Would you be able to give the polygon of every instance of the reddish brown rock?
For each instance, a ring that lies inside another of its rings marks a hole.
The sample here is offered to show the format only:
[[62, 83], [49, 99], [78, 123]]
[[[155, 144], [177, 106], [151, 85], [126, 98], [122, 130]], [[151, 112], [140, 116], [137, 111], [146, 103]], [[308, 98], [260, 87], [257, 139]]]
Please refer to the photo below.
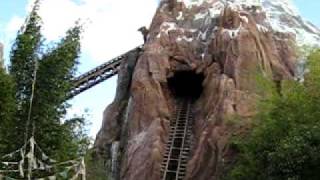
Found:
[[[187, 7], [181, 2], [169, 0], [161, 2], [150, 28], [150, 33], [143, 52], [137, 61], [131, 81], [126, 86], [130, 85], [130, 90], [125, 92], [126, 98], [116, 98], [115, 102], [106, 109], [103, 126], [96, 139], [95, 148], [104, 153], [110, 151], [110, 147], [114, 141], [122, 141], [119, 153], [120, 158], [118, 166], [121, 170], [114, 173], [115, 179], [128, 180], [160, 180], [160, 166], [168, 135], [170, 116], [175, 106], [175, 98], [169, 88], [167, 80], [178, 71], [187, 70], [204, 75], [203, 91], [200, 97], [195, 103], [195, 116], [193, 132], [194, 144], [188, 165], [186, 179], [197, 180], [219, 179], [234, 158], [234, 153], [229, 146], [229, 140], [232, 135], [246, 133], [250, 128], [250, 119], [256, 112], [256, 104], [261, 96], [257, 87], [257, 76], [262, 76], [279, 82], [283, 79], [293, 77], [295, 56], [293, 36], [286, 34], [279, 34], [272, 31], [269, 26], [263, 11], [256, 7], [226, 6], [215, 0], [208, 1], [199, 6]], [[228, 123], [228, 119], [235, 116], [240, 117], [237, 124]], [[122, 87], [120, 75], [118, 89]], [[132, 76], [125, 71], [121, 71], [128, 76]]]

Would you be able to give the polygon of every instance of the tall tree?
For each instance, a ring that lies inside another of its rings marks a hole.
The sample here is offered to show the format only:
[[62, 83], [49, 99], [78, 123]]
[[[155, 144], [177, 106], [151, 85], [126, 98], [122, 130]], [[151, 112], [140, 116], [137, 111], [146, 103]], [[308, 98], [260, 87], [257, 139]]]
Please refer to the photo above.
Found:
[[0, 155], [6, 153], [5, 149], [10, 149], [11, 140], [9, 136], [10, 134], [10, 127], [13, 127], [13, 124], [12, 119], [13, 119], [16, 107], [14, 95], [14, 84], [12, 78], [6, 73], [4, 69], [0, 67]]
[[[80, 40], [81, 26], [77, 25], [68, 31], [66, 37], [61, 40], [58, 44], [57, 47], [44, 54], [39, 63], [39, 68], [37, 74], [37, 79], [35, 88], [35, 92], [32, 115], [32, 122], [35, 122], [35, 136], [41, 146], [50, 154], [59, 154], [58, 152], [63, 149], [67, 145], [66, 141], [71, 141], [70, 136], [67, 136], [68, 132], [65, 128], [66, 126], [61, 123], [61, 119], [65, 116], [67, 107], [69, 106], [66, 102], [66, 96], [70, 90], [71, 86], [71, 81], [74, 76], [75, 68], [80, 50]], [[69, 151], [69, 156], [76, 153]], [[68, 152], [64, 153], [68, 158]]]
[[69, 120], [63, 121], [69, 106], [66, 102], [68, 92], [70, 91], [80, 51], [80, 36], [82, 28], [78, 23], [72, 28], [68, 30], [65, 37], [60, 40], [53, 48], [46, 48], [43, 44], [43, 38], [41, 34], [41, 19], [38, 14], [39, 6], [39, 0], [37, 0], [33, 8], [24, 25], [18, 33], [17, 37], [11, 51], [10, 58], [11, 62], [10, 71], [15, 87], [15, 96], [17, 104], [16, 112], [10, 120], [10, 126], [6, 126], [9, 132], [8, 137], [11, 145], [4, 150], [8, 151], [12, 151], [20, 147], [33, 135], [37, 142], [48, 155], [59, 160], [69, 159], [76, 156], [79, 151], [83, 150], [83, 146], [87, 145], [89, 140], [83, 132], [84, 120], [82, 117]]
[[[35, 64], [38, 59], [38, 56], [41, 43], [41, 20], [38, 14], [39, 5], [39, 1], [37, 0], [34, 5], [34, 6], [25, 23], [20, 30], [13, 45], [10, 55], [11, 64], [9, 68], [11, 76], [12, 76], [15, 84], [16, 92], [15, 96], [18, 104], [16, 115], [11, 121], [16, 121], [16, 126], [12, 127], [11, 131], [15, 132], [15, 138], [19, 140], [23, 140], [25, 136], [26, 128], [30, 129], [30, 126], [25, 127], [27, 124], [28, 115], [30, 99], [32, 92], [32, 83], [34, 78]], [[23, 145], [23, 141], [15, 141], [11, 144], [15, 144], [15, 148]]]

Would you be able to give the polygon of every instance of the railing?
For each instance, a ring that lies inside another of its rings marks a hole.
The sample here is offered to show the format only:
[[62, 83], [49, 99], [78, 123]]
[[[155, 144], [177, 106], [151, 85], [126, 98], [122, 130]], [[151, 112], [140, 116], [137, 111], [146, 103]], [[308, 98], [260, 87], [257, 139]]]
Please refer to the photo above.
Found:
[[74, 85], [69, 94], [68, 95], [68, 99], [69, 99], [83, 92], [100, 83], [112, 77], [118, 73], [121, 63], [127, 56], [130, 53], [134, 51], [141, 51], [142, 47], [143, 46], [139, 46], [134, 49], [129, 51], [93, 69], [77, 77], [72, 81]]

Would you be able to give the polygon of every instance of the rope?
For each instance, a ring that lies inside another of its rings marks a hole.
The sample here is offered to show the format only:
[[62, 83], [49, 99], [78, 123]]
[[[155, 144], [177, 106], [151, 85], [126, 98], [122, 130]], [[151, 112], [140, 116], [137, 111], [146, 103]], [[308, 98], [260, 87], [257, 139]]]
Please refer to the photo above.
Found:
[[[36, 80], [37, 76], [38, 65], [38, 61], [35, 61], [35, 66], [34, 70], [33, 75], [32, 89], [29, 105], [28, 117], [26, 125], [25, 137], [25, 141], [24, 141], [26, 145], [28, 143], [29, 135], [28, 137], [29, 133], [29, 128], [31, 120], [32, 110], [34, 96]], [[33, 121], [32, 126], [32, 137], [34, 136], [35, 128], [35, 124]]]
[[[84, 157], [80, 157], [73, 160], [62, 162], [52, 162], [48, 156], [43, 153], [39, 159], [35, 156], [36, 150], [44, 153], [34, 140], [32, 136], [27, 145], [29, 150], [27, 154], [24, 154], [25, 149], [20, 149], [20, 154], [21, 160], [17, 162], [13, 162], [9, 161], [3, 162], [0, 161], [0, 165], [1, 164], [5, 165], [6, 169], [0, 169], [0, 180], [4, 178], [11, 179], [9, 178], [15, 179], [9, 176], [13, 173], [19, 175], [19, 177], [25, 178], [29, 180], [34, 179], [42, 180], [46, 179], [50, 179], [50, 176], [52, 179], [60, 177], [67, 178], [69, 170], [73, 170], [75, 174], [69, 179], [74, 179], [81, 178], [82, 180], [86, 180], [86, 169], [84, 159]], [[32, 177], [34, 171], [39, 170], [47, 172], [54, 172], [55, 173], [46, 177], [38, 178]], [[24, 160], [25, 156], [28, 160], [27, 166], [25, 166], [26, 161]], [[60, 169], [57, 173], [53, 171]], [[49, 164], [48, 164], [43, 161], [49, 161]]]
[[[28, 116], [26, 124], [25, 139], [25, 144], [29, 143], [28, 142], [29, 136], [29, 128], [31, 120], [32, 110], [34, 95], [35, 91], [35, 87], [37, 76], [38, 65], [38, 61], [36, 59], [35, 64], [35, 66], [33, 74], [32, 88], [30, 100], [29, 105]], [[28, 167], [28, 172], [27, 176], [28, 180], [31, 180], [32, 172], [31, 164], [29, 163], [32, 163], [30, 159], [29, 158]], [[31, 137], [34, 137], [35, 127], [35, 122], [32, 122], [32, 130]], [[30, 139], [30, 145], [31, 151], [34, 151], [34, 147]], [[22, 156], [22, 162], [24, 162], [24, 156]], [[25, 154], [27, 149], [26, 150], [25, 148], [23, 153]]]

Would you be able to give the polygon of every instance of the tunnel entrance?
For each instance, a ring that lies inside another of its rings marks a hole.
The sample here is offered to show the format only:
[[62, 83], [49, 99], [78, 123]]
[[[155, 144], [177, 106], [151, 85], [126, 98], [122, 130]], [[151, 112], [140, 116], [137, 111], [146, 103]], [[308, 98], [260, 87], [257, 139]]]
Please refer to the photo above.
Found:
[[177, 180], [184, 179], [187, 171], [187, 165], [190, 159], [189, 158], [191, 151], [192, 147], [192, 143], [194, 140], [192, 136], [194, 127], [194, 116], [193, 105], [194, 101], [199, 98], [203, 90], [202, 84], [204, 79], [204, 74], [198, 74], [193, 71], [176, 71], [172, 77], [168, 78], [168, 85], [169, 89], [173, 94], [176, 101], [176, 106], [173, 111], [170, 120], [170, 128], [168, 139], [166, 145], [166, 151], [164, 152], [163, 159], [161, 166], [161, 180]]
[[176, 72], [175, 72], [173, 77], [169, 78], [168, 79], [168, 84], [169, 88], [175, 97], [180, 98], [190, 98], [194, 100], [195, 100], [200, 97], [201, 94], [203, 89], [202, 83], [204, 79], [204, 75], [202, 73], [198, 74], [193, 71], [178, 71]]

